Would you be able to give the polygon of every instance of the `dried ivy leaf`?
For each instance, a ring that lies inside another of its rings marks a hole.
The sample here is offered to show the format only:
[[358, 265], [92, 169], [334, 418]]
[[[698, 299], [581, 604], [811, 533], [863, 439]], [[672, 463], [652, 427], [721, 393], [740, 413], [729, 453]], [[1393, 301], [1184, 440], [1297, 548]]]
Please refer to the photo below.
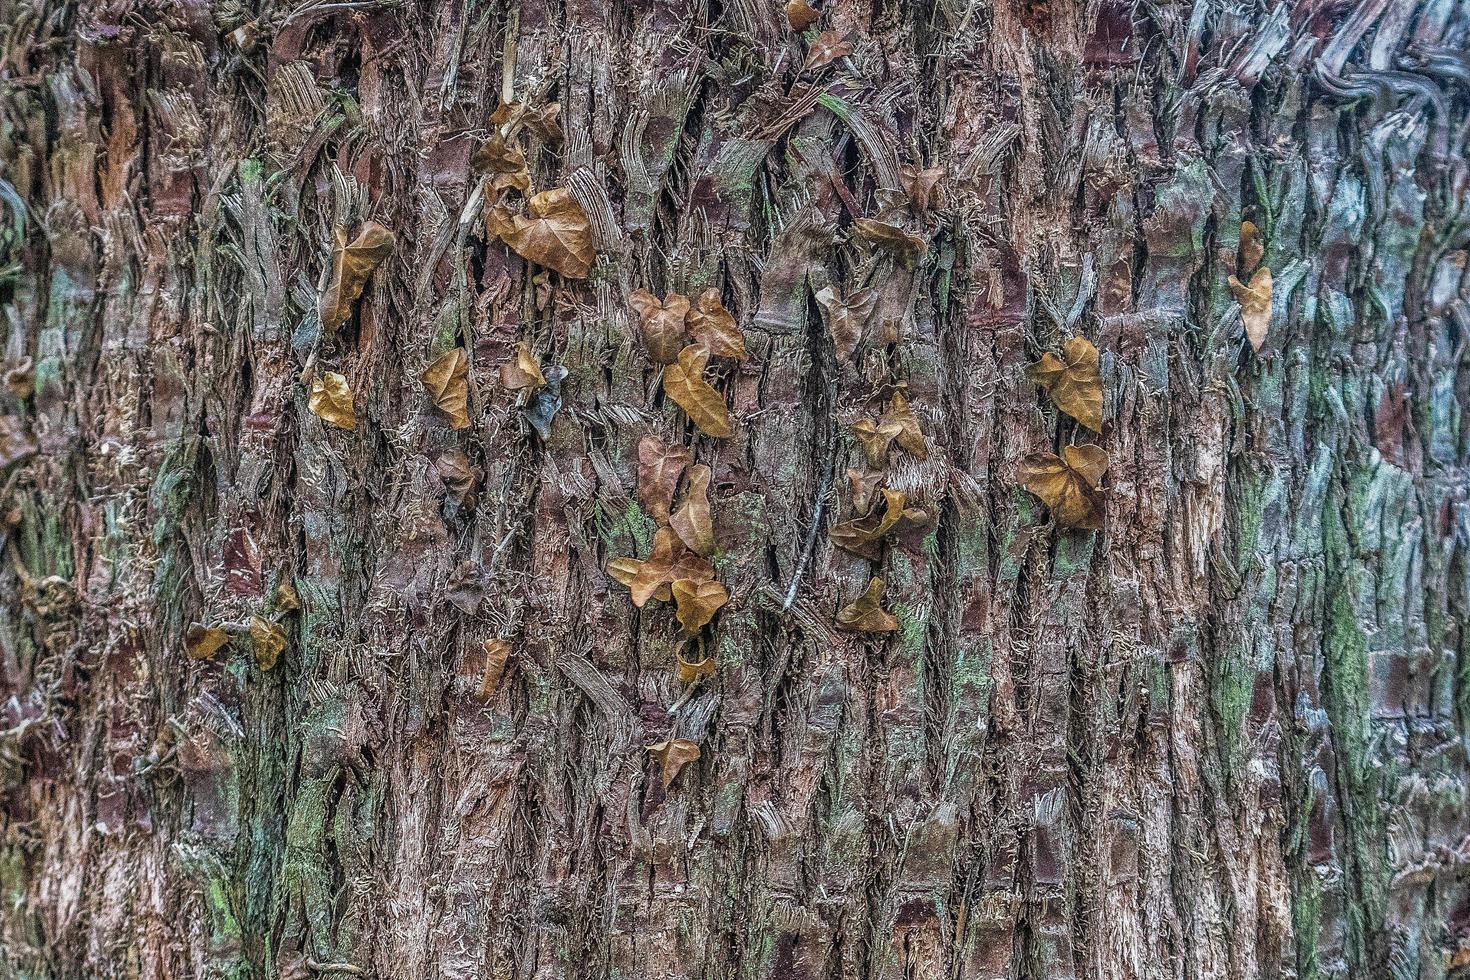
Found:
[[508, 138], [524, 126], [534, 132], [544, 141], [551, 144], [562, 143], [563, 135], [558, 122], [560, 106], [558, 102], [551, 102], [538, 109], [517, 102], [501, 104], [492, 115], [490, 121]]
[[[631, 588], [644, 564], [642, 560], [626, 557], [619, 557], [609, 561], [606, 569], [609, 576], [626, 587]], [[666, 583], [659, 587], [653, 592], [651, 597], [656, 600], [665, 602], [672, 601], [672, 593], [670, 584]]]
[[939, 167], [920, 169], [910, 165], [904, 165], [901, 169], [901, 180], [903, 187], [916, 211], [922, 213], [928, 211], [938, 183], [945, 175], [945, 168]]
[[486, 639], [482, 645], [485, 659], [484, 670], [478, 693], [480, 699], [487, 700], [493, 696], [501, 681], [512, 645], [505, 639]]
[[686, 488], [678, 509], [672, 514], [669, 523], [686, 546], [697, 554], [707, 557], [714, 552], [716, 544], [712, 521], [711, 509], [707, 494], [711, 479], [711, 470], [706, 464], [696, 464], [689, 469]]
[[854, 293], [845, 300], [833, 286], [827, 285], [814, 296], [816, 300], [826, 313], [829, 332], [833, 340], [839, 362], [848, 360], [861, 342], [876, 303], [877, 295], [873, 289], [863, 289]]
[[538, 388], [546, 385], [546, 379], [535, 356], [526, 342], [519, 342], [516, 348], [516, 358], [514, 362], [501, 365], [500, 374], [502, 385], [513, 391], [529, 388]]
[[24, 421], [14, 415], [0, 415], [0, 472], [15, 464], [36, 454], [39, 449], [38, 441], [29, 430]]
[[1247, 220], [1242, 222], [1240, 230], [1240, 248], [1241, 266], [1237, 274], [1246, 274], [1252, 272], [1264, 257], [1264, 248], [1259, 239], [1259, 230], [1255, 223]]
[[474, 466], [464, 452], [456, 448], [446, 451], [434, 460], [435, 469], [446, 489], [460, 505], [473, 508], [475, 501], [475, 492], [478, 482], [483, 474], [478, 468]]
[[334, 329], [351, 317], [354, 305], [361, 296], [368, 276], [393, 250], [394, 234], [378, 222], [368, 221], [361, 226], [356, 237], [349, 242], [344, 231], [340, 228], [335, 231], [336, 244], [334, 249], [332, 275], [320, 302], [319, 316], [324, 330]]
[[421, 380], [439, 410], [447, 416], [451, 428], [457, 430], [469, 427], [470, 421], [468, 414], [468, 364], [465, 350], [458, 346], [446, 351], [433, 361], [421, 375]]
[[710, 288], [702, 292], [686, 316], [690, 334], [713, 356], [744, 360], [747, 356], [743, 335], [734, 318], [723, 306], [719, 290]]
[[32, 358], [25, 356], [12, 363], [8, 363], [3, 374], [3, 384], [6, 390], [16, 398], [23, 401], [28, 398], [34, 393], [34, 367]]
[[692, 453], [685, 447], [668, 445], [652, 434], [646, 434], [640, 440], [638, 447], [638, 482], [639, 494], [652, 517], [661, 524], [668, 524], [674, 495], [682, 472], [692, 461]]
[[907, 261], [923, 254], [927, 247], [924, 239], [896, 225], [867, 218], [854, 219], [853, 227], [861, 236], [877, 244], [891, 248]]
[[274, 591], [273, 602], [275, 609], [282, 611], [295, 611], [301, 608], [299, 596], [296, 590], [290, 581], [283, 578], [277, 585]]
[[257, 665], [262, 671], [269, 671], [275, 666], [280, 655], [286, 647], [287, 639], [284, 629], [276, 623], [253, 614], [249, 624], [249, 632]]
[[1047, 505], [1059, 526], [1089, 529], [1101, 528], [1103, 520], [1103, 503], [1097, 487], [1108, 466], [1107, 454], [1096, 445], [1064, 446], [1061, 457], [1051, 453], [1034, 453], [1023, 458], [1017, 470], [1017, 480]]
[[673, 569], [675, 560], [685, 548], [675, 532], [669, 527], [662, 527], [656, 532], [650, 553], [642, 562], [629, 586], [635, 607], [641, 608], [665, 586], [670, 586], [674, 580]]
[[229, 642], [229, 636], [223, 628], [211, 627], [196, 623], [189, 626], [185, 635], [185, 649], [189, 658], [198, 661], [211, 660], [218, 651]]
[[687, 579], [673, 580], [671, 589], [676, 606], [676, 616], [687, 633], [694, 634], [707, 624], [714, 614], [728, 602], [728, 593], [724, 586], [717, 581], [697, 582]]
[[679, 683], [686, 685], [693, 684], [706, 677], [713, 676], [716, 670], [716, 663], [715, 658], [709, 657], [693, 662], [686, 660], [680, 655], [677, 662], [676, 677]]
[[821, 15], [819, 11], [811, 7], [807, 0], [788, 0], [785, 6], [785, 11], [789, 26], [793, 31], [800, 32], [819, 20]]
[[507, 234], [513, 234], [515, 229], [514, 219], [515, 215], [513, 210], [501, 202], [498, 194], [494, 197], [487, 197], [484, 212], [484, 217], [488, 239], [499, 239], [504, 241]]
[[898, 431], [894, 438], [897, 445], [918, 459], [922, 460], [927, 458], [927, 443], [917, 418], [902, 393], [895, 391], [891, 397], [889, 406], [883, 417], [883, 422], [898, 426]]
[[644, 343], [652, 360], [662, 364], [676, 363], [679, 353], [685, 345], [686, 330], [685, 321], [690, 309], [690, 303], [687, 297], [678, 293], [671, 293], [662, 303], [651, 293], [643, 289], [639, 289], [630, 294], [629, 301], [640, 320], [640, 329]]
[[880, 605], [885, 586], [884, 581], [880, 578], [873, 576], [865, 593], [852, 603], [840, 610], [837, 615], [837, 625], [843, 629], [856, 632], [880, 633], [897, 631], [898, 625], [896, 618], [883, 610]]
[[308, 406], [311, 412], [330, 424], [346, 430], [354, 430], [356, 426], [352, 395], [345, 376], [332, 372], [325, 372], [313, 381]]
[[480, 173], [511, 175], [518, 180], [524, 175], [525, 181], [529, 186], [529, 176], [526, 159], [520, 147], [510, 142], [498, 132], [492, 132], [490, 136], [476, 148], [470, 159], [471, 168]]
[[669, 739], [646, 747], [649, 752], [660, 765], [662, 783], [665, 790], [669, 787], [685, 765], [698, 760], [701, 754], [699, 746], [695, 742], [685, 739]]
[[581, 206], [565, 188], [555, 188], [533, 195], [528, 202], [529, 218], [521, 215], [512, 216], [513, 229], [501, 235], [503, 241], [527, 260], [554, 270], [569, 278], [586, 278], [590, 271], [594, 256], [589, 219]]
[[838, 523], [829, 530], [829, 537], [836, 546], [870, 560], [877, 560], [879, 542], [890, 533], [927, 522], [927, 513], [921, 509], [906, 507], [906, 496], [905, 492], [885, 489], [882, 493], [884, 498], [883, 510], [873, 512], [864, 517]]
[[851, 43], [845, 40], [841, 31], [830, 30], [821, 33], [810, 43], [804, 68], [808, 70], [824, 66], [838, 58], [851, 55], [854, 49]]
[[1103, 398], [1098, 351], [1091, 342], [1081, 337], [1075, 337], [1064, 345], [1062, 359], [1048, 352], [1044, 354], [1040, 361], [1025, 368], [1027, 377], [1048, 393], [1058, 408], [1094, 432], [1101, 432]]
[[854, 511], [858, 513], [867, 513], [871, 506], [873, 495], [882, 476], [882, 472], [861, 471], [856, 469], [848, 468], [847, 473], [850, 489], [851, 500]]
[[662, 381], [664, 393], [683, 410], [702, 432], [716, 438], [730, 438], [733, 434], [727, 409], [719, 392], [703, 380], [702, 374], [710, 354], [702, 345], [688, 345], [679, 355], [677, 362], [665, 368]]
[[1272, 274], [1270, 268], [1262, 265], [1252, 276], [1248, 285], [1244, 284], [1235, 276], [1230, 276], [1228, 282], [1235, 299], [1240, 306], [1242, 319], [1248, 339], [1254, 351], [1259, 352], [1267, 337], [1270, 324], [1272, 291]]
[[865, 457], [870, 466], [880, 469], [885, 467], [890, 446], [903, 429], [900, 423], [886, 417], [880, 420], [862, 419], [851, 427], [861, 446]]

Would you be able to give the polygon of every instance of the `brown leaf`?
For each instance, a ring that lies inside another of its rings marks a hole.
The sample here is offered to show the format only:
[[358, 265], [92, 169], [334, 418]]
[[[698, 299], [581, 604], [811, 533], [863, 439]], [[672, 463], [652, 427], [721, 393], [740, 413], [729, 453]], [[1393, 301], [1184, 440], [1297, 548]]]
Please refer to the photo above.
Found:
[[710, 467], [698, 463], [689, 469], [684, 495], [677, 510], [672, 513], [669, 523], [686, 546], [697, 554], [707, 557], [714, 552], [716, 544], [707, 492], [711, 479]]
[[668, 445], [652, 434], [646, 434], [640, 440], [638, 447], [638, 482], [639, 494], [652, 517], [661, 524], [668, 524], [673, 498], [682, 472], [692, 461], [692, 455], [686, 447]]
[[838, 58], [851, 55], [854, 49], [851, 43], [845, 40], [841, 31], [829, 30], [818, 35], [810, 44], [804, 68], [808, 70], [824, 66]]
[[1090, 529], [1101, 528], [1103, 520], [1103, 502], [1097, 487], [1108, 466], [1106, 452], [1094, 445], [1063, 447], [1061, 458], [1051, 453], [1033, 453], [1022, 459], [1017, 470], [1017, 481], [1047, 504], [1059, 526]]
[[858, 513], [868, 513], [873, 499], [873, 494], [882, 478], [882, 472], [865, 471], [849, 468], [847, 472], [850, 488], [851, 501], [854, 511]]
[[513, 103], [502, 103], [491, 117], [491, 122], [508, 138], [524, 126], [534, 132], [544, 141], [551, 144], [562, 143], [563, 137], [558, 120], [560, 107], [558, 102], [551, 102], [538, 109], [517, 102]]
[[447, 491], [462, 505], [473, 508], [477, 483], [483, 475], [479, 469], [472, 464], [468, 457], [462, 450], [455, 448], [444, 452], [435, 459], [435, 468]]
[[878, 559], [878, 543], [890, 533], [927, 522], [927, 513], [919, 508], [906, 508], [906, 496], [904, 492], [885, 489], [882, 493], [884, 498], [884, 505], [882, 511], [875, 511], [862, 518], [845, 521], [833, 526], [828, 535], [834, 544], [850, 552], [874, 561]]
[[273, 604], [275, 609], [283, 611], [295, 611], [301, 608], [299, 596], [291, 582], [287, 579], [282, 579], [277, 585], [274, 591]]
[[501, 235], [503, 241], [527, 260], [554, 270], [569, 278], [586, 278], [590, 271], [594, 257], [589, 219], [581, 206], [565, 188], [555, 188], [532, 195], [528, 203], [529, 218], [521, 215], [512, 216], [513, 229]]
[[788, 0], [785, 6], [785, 11], [789, 26], [794, 31], [801, 32], [819, 19], [821, 15], [819, 11], [811, 7], [807, 0]]
[[330, 424], [346, 430], [354, 430], [356, 426], [352, 395], [344, 375], [332, 372], [325, 372], [313, 381], [308, 406], [311, 412]]
[[12, 363], [7, 362], [3, 375], [3, 384], [6, 390], [19, 400], [24, 400], [30, 397], [34, 390], [34, 367], [32, 358], [25, 356]]
[[870, 466], [880, 469], [885, 467], [890, 446], [903, 429], [900, 423], [886, 417], [880, 420], [862, 419], [851, 427], [863, 450], [865, 458]]
[[434, 401], [436, 407], [448, 417], [451, 428], [457, 430], [469, 427], [468, 406], [468, 369], [465, 349], [455, 346], [446, 351], [433, 361], [421, 375], [421, 380]]
[[893, 439], [897, 445], [918, 459], [922, 460], [927, 458], [927, 443], [917, 418], [902, 393], [895, 391], [891, 397], [889, 407], [883, 417], [883, 422], [896, 425], [899, 430]]
[[640, 318], [640, 329], [644, 343], [652, 360], [658, 363], [671, 364], [677, 361], [679, 352], [685, 347], [686, 328], [685, 321], [690, 309], [690, 303], [687, 297], [678, 293], [672, 293], [662, 302], [648, 290], [639, 289], [630, 294], [629, 303]]
[[1054, 403], [1063, 411], [1094, 432], [1101, 432], [1103, 398], [1098, 352], [1093, 344], [1084, 338], [1078, 337], [1069, 341], [1063, 348], [1063, 357], [1059, 359], [1048, 351], [1039, 362], [1026, 367], [1026, 376], [1049, 393]]
[[498, 196], [492, 197], [487, 196], [484, 213], [487, 235], [489, 239], [496, 239], [505, 240], [506, 235], [514, 233], [515, 226], [514, 222], [515, 212], [503, 203]]
[[1245, 285], [1235, 276], [1228, 277], [1229, 286], [1241, 310], [1241, 316], [1248, 339], [1254, 351], [1259, 352], [1267, 337], [1270, 324], [1272, 292], [1272, 273], [1268, 266], [1260, 266], [1250, 280], [1249, 285]]
[[229, 642], [229, 636], [223, 628], [211, 627], [196, 623], [190, 625], [185, 634], [185, 649], [189, 658], [197, 661], [212, 660], [217, 651]]
[[884, 590], [884, 582], [881, 578], [873, 577], [863, 595], [837, 613], [837, 625], [843, 629], [856, 632], [881, 633], [897, 631], [899, 622], [893, 616], [882, 609], [880, 605]]
[[1241, 261], [1237, 274], [1247, 274], [1253, 271], [1264, 256], [1264, 248], [1259, 239], [1259, 231], [1254, 222], [1245, 221], [1241, 223], [1240, 234], [1240, 245], [1239, 249]]
[[538, 388], [546, 385], [546, 380], [537, 360], [527, 343], [519, 342], [516, 348], [516, 358], [514, 362], [501, 365], [500, 370], [501, 382], [509, 390], [516, 391], [527, 388]]
[[677, 579], [672, 584], [672, 593], [677, 609], [677, 618], [688, 634], [694, 634], [707, 624], [714, 614], [728, 602], [728, 594], [724, 586], [717, 581], [697, 582], [687, 579]]
[[858, 290], [845, 300], [833, 286], [827, 285], [814, 296], [827, 315], [827, 325], [834, 344], [839, 362], [848, 360], [861, 342], [876, 302], [876, 293], [871, 289]]
[[482, 646], [485, 660], [484, 669], [478, 695], [482, 700], [487, 700], [493, 696], [501, 681], [512, 645], [506, 640], [496, 638], [483, 641]]
[[349, 242], [344, 231], [340, 228], [335, 231], [336, 244], [334, 249], [332, 274], [328, 286], [321, 299], [319, 313], [323, 331], [334, 329], [351, 317], [354, 304], [360, 298], [369, 275], [393, 250], [394, 234], [378, 222], [368, 221], [361, 226], [356, 237]]
[[743, 336], [733, 316], [723, 307], [719, 290], [711, 288], [702, 292], [686, 316], [690, 334], [714, 356], [743, 360], [747, 357]]
[[655, 534], [650, 552], [636, 571], [634, 578], [629, 585], [634, 605], [640, 608], [680, 576], [675, 572], [675, 565], [683, 553], [687, 550], [675, 531], [668, 527], [661, 527]]
[[708, 351], [700, 345], [688, 345], [679, 355], [677, 363], [665, 367], [662, 381], [664, 393], [683, 410], [702, 432], [716, 438], [730, 438], [733, 434], [727, 409], [720, 393], [703, 380], [702, 374], [709, 357]]
[[686, 685], [692, 684], [706, 677], [715, 675], [716, 670], [716, 662], [714, 657], [708, 657], [696, 662], [687, 661], [681, 655], [678, 659], [676, 677], [679, 683]]
[[473, 153], [470, 160], [471, 167], [479, 173], [488, 173], [510, 175], [519, 180], [523, 174], [529, 186], [529, 177], [525, 156], [520, 147], [510, 142], [498, 132], [493, 132]]
[[15, 464], [34, 455], [39, 451], [38, 441], [21, 418], [13, 415], [0, 415], [0, 472]]
[[865, 218], [854, 219], [853, 227], [863, 237], [880, 245], [892, 248], [907, 260], [911, 260], [926, 250], [925, 240], [896, 225]]
[[662, 783], [665, 789], [669, 787], [685, 765], [698, 760], [701, 755], [700, 749], [696, 742], [685, 739], [669, 739], [646, 747], [660, 766]]
[[[621, 584], [631, 589], [645, 563], [638, 559], [626, 557], [619, 557], [609, 561], [606, 569], [609, 576]], [[672, 601], [672, 594], [671, 587], [667, 582], [655, 589], [651, 597], [656, 600], [665, 602]]]
[[939, 167], [920, 169], [910, 165], [904, 165], [901, 169], [901, 179], [903, 187], [917, 212], [927, 212], [939, 181], [945, 176], [945, 168]]
[[275, 622], [253, 615], [249, 624], [249, 632], [257, 665], [262, 671], [269, 671], [275, 666], [280, 655], [285, 649], [287, 641], [284, 629]]

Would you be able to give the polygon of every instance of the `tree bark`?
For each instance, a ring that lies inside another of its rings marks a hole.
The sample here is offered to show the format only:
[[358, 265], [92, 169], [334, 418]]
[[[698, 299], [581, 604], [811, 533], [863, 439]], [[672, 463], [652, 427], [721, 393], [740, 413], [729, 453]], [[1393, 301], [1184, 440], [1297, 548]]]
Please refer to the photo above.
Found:
[[[349, 0], [329, 3], [0, 0], [0, 295], [6, 379], [0, 410], [0, 901], [0, 975], [28, 978], [1068, 978], [1452, 978], [1470, 969], [1466, 732], [1470, 719], [1470, 310], [1466, 304], [1470, 12], [1453, 1], [829, 0], [800, 32], [777, 0]], [[638, 443], [651, 433], [711, 468], [717, 575], [731, 599], [691, 640], [665, 601], [636, 608], [607, 563], [647, 556], [659, 524], [638, 488]], [[522, 258], [486, 225], [493, 186], [470, 164], [501, 101], [559, 107], [563, 135], [519, 130], [533, 191], [566, 188], [589, 217], [596, 263], [580, 280]], [[735, 434], [705, 436], [666, 395], [628, 297], [640, 287], [658, 296], [718, 289], [751, 355], [710, 365]], [[883, 484], [926, 515], [863, 558], [833, 546], [826, 532], [854, 514], [846, 472], [866, 465], [850, 426], [880, 413], [897, 390], [916, 411], [928, 453], [892, 452]], [[1075, 443], [1107, 452], [1102, 530], [1067, 528], [1018, 482], [1019, 461]], [[1101, 351], [1102, 433], [1063, 414], [1023, 369], [1078, 335]], [[336, 236], [373, 220], [396, 238], [345, 324], [321, 323]], [[1274, 283], [1264, 344], [1253, 350], [1229, 276], [1250, 271], [1242, 222], [1255, 224]], [[419, 380], [430, 361], [457, 345], [469, 360], [469, 427], [455, 430]], [[545, 371], [565, 367], [559, 398], [506, 390], [498, 373], [524, 342]], [[873, 305], [855, 355], [840, 358], [818, 293]], [[852, 633], [836, 620], [877, 575], [896, 633]], [[340, 429], [311, 411], [311, 389], [328, 371], [346, 378], [357, 427]], [[700, 756], [669, 779], [648, 745], [695, 742]], [[250, 625], [287, 640], [276, 663], [256, 656]], [[877, 219], [923, 242], [877, 242], [859, 219]], [[704, 655], [714, 674], [682, 684], [677, 663]], [[502, 676], [484, 663], [493, 639], [510, 644]], [[852, 50], [809, 68], [809, 54], [844, 39]], [[945, 170], [927, 203], [914, 170]]]

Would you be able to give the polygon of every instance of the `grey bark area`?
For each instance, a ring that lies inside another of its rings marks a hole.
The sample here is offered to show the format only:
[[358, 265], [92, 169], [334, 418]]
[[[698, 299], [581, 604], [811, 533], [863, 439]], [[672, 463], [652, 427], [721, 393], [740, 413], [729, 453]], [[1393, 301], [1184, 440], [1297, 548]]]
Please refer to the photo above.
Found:
[[[1466, 294], [1470, 12], [1452, 0], [827, 1], [802, 32], [775, 0], [354, 0], [300, 3], [0, 0], [0, 321], [6, 382], [0, 404], [0, 976], [20, 978], [966, 978], [1455, 978], [1470, 972], [1466, 734], [1470, 716], [1470, 354]], [[637, 489], [637, 445], [650, 432], [708, 464], [725, 608], [687, 644], [669, 602], [635, 608], [608, 561], [647, 556], [656, 526]], [[559, 107], [563, 141], [522, 131], [534, 191], [566, 187], [590, 218], [597, 261], [581, 280], [532, 264], [486, 231], [484, 181], [469, 165], [502, 99]], [[739, 322], [751, 357], [710, 366], [735, 434], [706, 437], [664, 395], [628, 295], [713, 289]], [[929, 520], [883, 542], [872, 561], [833, 547], [826, 531], [852, 515], [846, 472], [862, 459], [850, 426], [903, 390], [929, 443], [927, 459], [895, 451], [884, 478]], [[1107, 452], [1102, 530], [1065, 529], [1017, 480], [1022, 457], [1090, 441]], [[1023, 370], [1078, 335], [1101, 351], [1103, 431], [1086, 433]], [[370, 219], [396, 236], [347, 323], [324, 331], [318, 314], [335, 238]], [[1253, 351], [1228, 279], [1242, 264], [1241, 222], [1254, 222], [1274, 284], [1264, 345]], [[499, 379], [519, 344], [567, 373], [546, 439]], [[430, 359], [459, 344], [469, 360], [470, 426], [454, 430], [419, 381]], [[900, 629], [888, 635], [839, 631], [835, 615], [879, 576]], [[818, 292], [871, 302], [865, 342], [840, 361]], [[327, 370], [347, 379], [358, 423], [347, 432], [309, 411], [310, 382]], [[649, 746], [674, 737], [700, 750], [667, 786]], [[268, 670], [254, 656], [249, 624], [283, 629], [286, 649]], [[208, 659], [188, 656], [190, 628], [221, 628], [229, 641]], [[873, 217], [918, 237], [922, 252], [857, 233]], [[509, 641], [504, 676], [487, 686], [484, 640]], [[927, 207], [904, 168], [945, 171]], [[677, 662], [713, 656], [714, 675], [682, 685]], [[809, 51], [840, 39], [851, 51], [807, 69]]]

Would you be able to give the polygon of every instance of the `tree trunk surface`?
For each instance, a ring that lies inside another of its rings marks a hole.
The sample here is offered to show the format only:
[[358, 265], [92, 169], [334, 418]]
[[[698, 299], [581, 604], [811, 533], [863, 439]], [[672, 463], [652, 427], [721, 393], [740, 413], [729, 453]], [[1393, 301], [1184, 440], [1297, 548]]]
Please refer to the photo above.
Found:
[[[5, 385], [0, 395], [0, 976], [22, 978], [811, 978], [1426, 978], [1470, 972], [1470, 846], [1466, 750], [1470, 705], [1470, 308], [1466, 304], [1470, 9], [1451, 0], [826, 1], [799, 31], [780, 0], [0, 1], [0, 287]], [[638, 605], [616, 575], [678, 535], [639, 478], [640, 442], [652, 434], [709, 469], [714, 573], [729, 601], [691, 635], [682, 597]], [[636, 291], [721, 296], [749, 352], [705, 367], [733, 431], [717, 439], [677, 406], [636, 311]], [[1104, 512], [1101, 530], [1076, 527], [1023, 486], [1027, 457], [1091, 443], [1107, 454], [1106, 476], [1075, 499]], [[586, 219], [593, 265], [512, 244], [522, 195], [563, 188]], [[1076, 422], [1025, 368], [1082, 336], [1100, 351], [1101, 432]], [[374, 222], [394, 236], [344, 323], [324, 315], [337, 242]], [[920, 511], [856, 555], [828, 536], [881, 487]], [[467, 361], [465, 426], [420, 377], [441, 354]], [[893, 410], [896, 392], [919, 423], [869, 463], [858, 435]], [[896, 630], [865, 633], [838, 621], [877, 576]], [[510, 191], [483, 146], [526, 155], [528, 186]], [[356, 427], [333, 425], [324, 386], [340, 374]], [[548, 382], [516, 387], [520, 344]], [[490, 116], [503, 101], [529, 106], [530, 122]]]

